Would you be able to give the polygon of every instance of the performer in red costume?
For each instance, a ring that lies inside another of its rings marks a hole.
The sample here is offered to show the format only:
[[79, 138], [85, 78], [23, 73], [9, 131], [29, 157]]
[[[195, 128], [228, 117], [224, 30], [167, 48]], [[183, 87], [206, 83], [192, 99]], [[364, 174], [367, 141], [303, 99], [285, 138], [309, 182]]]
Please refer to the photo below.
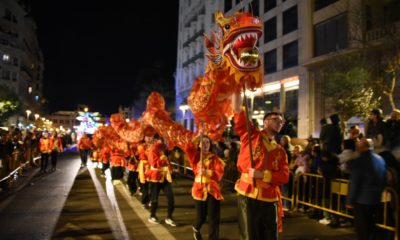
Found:
[[150, 207], [150, 193], [149, 184], [146, 179], [146, 174], [149, 168], [148, 159], [148, 154], [151, 148], [153, 141], [153, 137], [146, 136], [145, 138], [144, 136], [144, 142], [138, 145], [137, 149], [137, 153], [139, 158], [138, 172], [138, 176], [141, 194], [142, 194], [142, 198], [141, 201], [143, 208], [149, 209]]
[[167, 200], [167, 218], [165, 219], [165, 223], [175, 228], [176, 224], [172, 217], [174, 209], [174, 198], [173, 191], [171, 183], [172, 183], [172, 169], [169, 162], [168, 158], [165, 153], [165, 145], [157, 135], [153, 144], [150, 150], [149, 155], [149, 163], [150, 167], [146, 174], [147, 181], [150, 182], [151, 196], [151, 214], [148, 220], [151, 223], [160, 223], [156, 216], [156, 212], [158, 207], [158, 199], [160, 191], [162, 190], [166, 196]]
[[[196, 215], [196, 219], [193, 228], [194, 239], [197, 240], [202, 239], [200, 231], [201, 227], [205, 222], [208, 214], [209, 234], [209, 240], [215, 240], [219, 239], [220, 206], [220, 202], [223, 198], [219, 184], [223, 176], [225, 163], [217, 156], [211, 152], [211, 139], [205, 136], [196, 138], [194, 142], [189, 142], [185, 144], [184, 150], [188, 157], [191, 168], [192, 167], [195, 177], [192, 189], [192, 196], [195, 201]], [[201, 145], [201, 137], [203, 142]]]
[[129, 173], [128, 172], [127, 184], [129, 188], [130, 192], [132, 196], [136, 193], [137, 189], [137, 185], [138, 173], [137, 171], [138, 161], [136, 156], [137, 152], [136, 145], [134, 144], [130, 144], [129, 147], [128, 153], [128, 157], [127, 161]]
[[110, 162], [109, 164], [111, 149], [107, 146], [105, 146], [101, 148], [100, 153], [100, 158], [102, 162], [102, 177], [105, 177], [105, 171], [109, 168]]
[[123, 177], [124, 173], [124, 170], [127, 165], [126, 158], [127, 149], [127, 145], [125, 144], [126, 146], [122, 148], [119, 148], [115, 146], [112, 146], [111, 154], [110, 159], [110, 163], [111, 175], [112, 181], [114, 185], [122, 183], [121, 181]]
[[[239, 92], [232, 96], [232, 107], [235, 113], [234, 119], [235, 125], [235, 130], [240, 137], [241, 147], [238, 158], [237, 166], [242, 176], [237, 181], [235, 188], [239, 195], [238, 204], [240, 239], [245, 240], [274, 240], [278, 239], [278, 230], [282, 232], [282, 223], [281, 218], [283, 214], [281, 199], [280, 186], [287, 183], [289, 176], [289, 170], [285, 150], [275, 142], [274, 137], [281, 129], [283, 125], [283, 118], [281, 114], [275, 112], [267, 113], [264, 117], [264, 129], [261, 131], [250, 124], [251, 138], [249, 142], [249, 134], [246, 124], [246, 117], [245, 113], [242, 109], [242, 99]], [[250, 151], [250, 142], [252, 147], [253, 163], [251, 162]]]

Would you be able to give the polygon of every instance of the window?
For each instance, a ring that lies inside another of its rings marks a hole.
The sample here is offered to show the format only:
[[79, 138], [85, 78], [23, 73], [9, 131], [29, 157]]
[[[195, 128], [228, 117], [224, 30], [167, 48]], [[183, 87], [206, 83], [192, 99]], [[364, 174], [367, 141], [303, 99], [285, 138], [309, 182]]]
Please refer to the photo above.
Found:
[[283, 46], [283, 67], [284, 69], [298, 65], [298, 43], [299, 42], [296, 41], [292, 42]]
[[264, 12], [267, 12], [271, 10], [276, 7], [276, 0], [264, 0]]
[[290, 8], [283, 12], [283, 35], [291, 32], [297, 29], [298, 27], [298, 20], [297, 5]]
[[265, 53], [264, 56], [264, 68], [265, 74], [268, 74], [273, 73], [277, 71], [277, 53], [276, 49], [270, 51]]
[[32, 87], [30, 85], [28, 88], [28, 93], [31, 94], [32, 92]]
[[12, 13], [9, 9], [5, 9], [5, 13], [4, 18], [11, 21], [12, 17]]
[[10, 58], [11, 57], [7, 54], [3, 54], [3, 61], [5, 62], [9, 62]]
[[59, 122], [57, 121], [59, 120], [55, 119], [54, 118], [53, 123], [57, 124]]
[[12, 72], [12, 79], [13, 81], [17, 81], [17, 73], [16, 72]]
[[262, 96], [258, 96], [254, 98], [254, 104], [253, 109], [256, 110], [263, 110], [268, 112], [275, 111], [279, 111], [280, 105], [280, 92], [276, 92], [274, 93], [266, 93], [266, 94]]
[[62, 124], [65, 122], [63, 120], [59, 120], [59, 123]]
[[229, 11], [230, 9], [231, 11], [232, 5], [232, 0], [224, 0], [224, 11], [225, 13]]
[[314, 56], [318, 56], [342, 49], [347, 48], [347, 18], [346, 14], [341, 14], [324, 22], [317, 24], [314, 28]]
[[291, 116], [297, 116], [298, 110], [298, 90], [293, 90], [291, 91], [287, 91], [286, 94], [286, 100], [285, 113]]
[[68, 124], [69, 124], [69, 120], [65, 120], [65, 123]]
[[373, 26], [372, 21], [372, 11], [371, 6], [367, 5], [365, 7], [365, 19], [366, 29], [367, 31], [371, 30]]
[[18, 66], [18, 58], [16, 57], [14, 58], [13, 59], [13, 64], [14, 66]]
[[10, 80], [10, 71], [6, 70], [3, 70], [2, 74], [2, 78], [8, 80]]
[[39, 90], [40, 86], [37, 82], [36, 86], [36, 90]]
[[264, 24], [264, 43], [270, 42], [271, 41], [275, 39], [276, 39], [277, 35], [277, 28], [276, 17], [275, 17], [271, 19], [266, 21]]
[[315, 11], [319, 10], [325, 7], [338, 1], [339, 0], [315, 0], [314, 12]]
[[392, 24], [400, 20], [399, 12], [400, 10], [400, 2], [397, 0], [393, 0], [391, 1], [386, 1], [386, 3], [384, 3], [383, 10], [383, 24], [385, 25]]
[[260, 16], [259, 1], [260, 0], [252, 0], [251, 5], [250, 11], [251, 9], [253, 14], [255, 16]]

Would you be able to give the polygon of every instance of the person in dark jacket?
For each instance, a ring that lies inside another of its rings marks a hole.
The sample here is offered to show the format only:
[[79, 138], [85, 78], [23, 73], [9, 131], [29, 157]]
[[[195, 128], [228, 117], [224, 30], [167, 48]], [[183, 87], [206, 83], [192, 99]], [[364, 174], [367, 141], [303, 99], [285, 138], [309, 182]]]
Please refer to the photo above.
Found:
[[398, 147], [400, 147], [400, 111], [398, 110], [393, 110], [391, 114], [391, 117], [386, 122], [387, 144], [389, 149], [392, 150]]
[[328, 151], [328, 152], [337, 154], [341, 153], [341, 147], [343, 139], [343, 135], [341, 129], [339, 125], [340, 121], [339, 115], [337, 114], [332, 114], [330, 117], [331, 122], [332, 123], [327, 126], [326, 132], [324, 138], [326, 139], [323, 143], [323, 150]]
[[384, 121], [383, 120], [383, 114], [381, 109], [373, 109], [370, 114], [369, 119], [369, 121], [367, 125], [366, 133], [366, 137], [372, 139], [373, 141], [375, 151], [379, 153], [380, 152], [384, 150], [384, 144], [385, 146], [387, 140], [386, 137], [386, 126]]
[[363, 138], [356, 145], [357, 150], [361, 156], [350, 163], [350, 172], [349, 193], [347, 197], [347, 208], [354, 208], [355, 220], [355, 226], [357, 234], [359, 240], [364, 240], [373, 239], [374, 229], [374, 218], [375, 212], [378, 207], [385, 184], [386, 165], [384, 159], [373, 152], [373, 144], [372, 140]]

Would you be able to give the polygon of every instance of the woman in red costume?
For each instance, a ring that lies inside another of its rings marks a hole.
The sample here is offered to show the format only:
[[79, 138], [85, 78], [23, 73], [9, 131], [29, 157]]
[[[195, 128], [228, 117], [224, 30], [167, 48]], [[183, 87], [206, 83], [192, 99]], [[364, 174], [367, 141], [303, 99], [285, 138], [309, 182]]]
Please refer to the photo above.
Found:
[[225, 163], [216, 155], [212, 153], [211, 148], [212, 145], [209, 137], [204, 136], [201, 143], [197, 137], [194, 142], [189, 142], [185, 144], [184, 150], [188, 157], [191, 166], [195, 175], [195, 177], [192, 189], [192, 196], [195, 201], [196, 215], [196, 219], [193, 228], [194, 240], [202, 239], [200, 231], [201, 227], [205, 222], [208, 214], [209, 234], [209, 240], [217, 240], [219, 236], [220, 208], [220, 202], [223, 198], [219, 184], [224, 174]]
[[148, 183], [150, 181], [151, 197], [151, 214], [148, 220], [151, 223], [160, 223], [156, 216], [156, 212], [158, 207], [158, 198], [160, 192], [162, 189], [167, 199], [167, 218], [165, 219], [165, 223], [175, 228], [176, 224], [172, 217], [174, 209], [174, 197], [171, 182], [172, 184], [172, 175], [171, 177], [172, 170], [168, 158], [165, 153], [165, 145], [160, 138], [156, 136], [153, 144], [150, 150], [149, 155], [149, 163], [150, 167], [146, 174]]

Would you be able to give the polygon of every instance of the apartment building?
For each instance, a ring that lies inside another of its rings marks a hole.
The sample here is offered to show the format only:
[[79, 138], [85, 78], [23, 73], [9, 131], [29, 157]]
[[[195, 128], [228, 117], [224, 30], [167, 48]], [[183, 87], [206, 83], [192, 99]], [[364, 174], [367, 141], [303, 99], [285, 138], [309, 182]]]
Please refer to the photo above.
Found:
[[336, 56], [340, 52], [355, 48], [357, 43], [351, 41], [349, 37], [350, 26], [357, 20], [353, 12], [362, 11], [357, 16], [364, 16], [364, 10], [368, 19], [365, 20], [368, 28], [350, 30], [364, 32], [372, 39], [378, 35], [374, 29], [375, 21], [372, 16], [378, 11], [384, 11], [386, 5], [378, 1], [344, 0], [214, 0], [207, 1], [198, 0], [180, 0], [178, 38], [178, 49], [176, 79], [176, 119], [184, 124], [188, 128], [193, 129], [193, 116], [187, 106], [186, 99], [195, 78], [203, 73], [208, 60], [204, 56], [203, 32], [208, 34], [211, 30], [217, 30], [213, 17], [216, 10], [222, 11], [227, 15], [232, 15], [235, 11], [246, 10], [260, 17], [264, 24], [263, 36], [259, 40], [259, 50], [263, 57], [264, 76], [263, 80], [264, 84], [261, 92], [256, 94], [250, 94], [251, 102], [252, 118], [261, 119], [265, 112], [275, 110], [283, 112], [297, 127], [298, 136], [304, 138], [311, 135], [318, 136], [320, 128], [319, 121], [322, 117], [329, 116], [334, 110], [325, 107], [321, 88], [323, 80], [318, 74], [319, 70], [331, 58]]
[[44, 66], [42, 53], [39, 47], [36, 32], [36, 25], [30, 15], [28, 6], [24, 5], [24, 1], [10, 0], [2, 0], [0, 3], [0, 84], [8, 86], [11, 89], [20, 97], [24, 104], [29, 106], [32, 111], [39, 112], [39, 103], [42, 97], [42, 83]]

